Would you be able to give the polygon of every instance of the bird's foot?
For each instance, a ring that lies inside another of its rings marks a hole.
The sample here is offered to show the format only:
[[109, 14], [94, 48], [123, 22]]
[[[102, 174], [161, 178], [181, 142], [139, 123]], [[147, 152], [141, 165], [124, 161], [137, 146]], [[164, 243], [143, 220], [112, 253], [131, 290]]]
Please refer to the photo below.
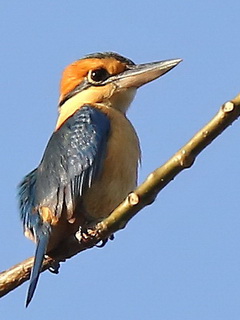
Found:
[[88, 226], [80, 226], [78, 231], [75, 235], [78, 241], [86, 245], [86, 246], [90, 246], [90, 247], [95, 245], [96, 239], [98, 237], [98, 233], [97, 230], [92, 227], [91, 228]]
[[51, 273], [58, 274], [59, 272], [60, 266], [60, 262], [55, 260], [52, 264], [48, 269]]
[[80, 226], [79, 230], [76, 234], [76, 238], [77, 238], [79, 242], [82, 242], [88, 246], [94, 246], [94, 245], [99, 248], [103, 248], [110, 238], [110, 240], [112, 240], [114, 239], [114, 235], [111, 235], [109, 238], [97, 240], [97, 244], [96, 242], [96, 238], [100, 239], [99, 238], [100, 236], [98, 231], [96, 228], [87, 226], [84, 227]]
[[105, 245], [108, 241], [109, 240], [114, 240], [114, 234], [113, 234], [111, 235], [110, 236], [110, 237], [103, 240], [101, 240], [99, 244], [96, 244], [96, 247], [101, 248], [105, 246]]

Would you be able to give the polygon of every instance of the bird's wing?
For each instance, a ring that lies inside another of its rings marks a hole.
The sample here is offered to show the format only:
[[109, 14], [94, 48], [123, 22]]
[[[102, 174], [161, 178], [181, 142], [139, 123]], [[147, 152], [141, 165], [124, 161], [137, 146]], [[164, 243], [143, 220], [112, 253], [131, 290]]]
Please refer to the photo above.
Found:
[[27, 298], [27, 304], [30, 302], [36, 287], [44, 255], [47, 249], [51, 229], [51, 225], [42, 219], [41, 212], [42, 207], [48, 208], [56, 218], [60, 217], [64, 204], [67, 208], [69, 218], [71, 218], [76, 202], [92, 184], [93, 182], [101, 172], [102, 165], [106, 152], [107, 140], [110, 129], [110, 122], [106, 115], [97, 109], [89, 105], [85, 105], [67, 120], [51, 137], [47, 146], [39, 167], [31, 172], [25, 177], [20, 185], [19, 192], [20, 216], [24, 226], [25, 231], [30, 232], [37, 243], [34, 265], [31, 276], [30, 285]]
[[76, 202], [82, 195], [84, 191], [91, 187], [92, 183], [101, 172], [103, 161], [106, 154], [106, 149], [110, 126], [110, 122], [107, 116], [99, 110], [86, 104], [66, 121], [52, 136], [49, 142], [40, 165], [37, 171], [37, 179], [36, 192], [37, 202], [43, 206], [50, 208], [55, 214], [57, 218], [61, 215], [63, 203], [66, 205], [69, 218], [71, 218]]

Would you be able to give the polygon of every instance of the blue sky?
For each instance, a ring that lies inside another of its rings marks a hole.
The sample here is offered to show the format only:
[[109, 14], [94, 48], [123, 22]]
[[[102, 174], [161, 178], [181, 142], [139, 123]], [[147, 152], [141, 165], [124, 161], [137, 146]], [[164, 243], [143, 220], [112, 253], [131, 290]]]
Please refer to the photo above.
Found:
[[[17, 209], [16, 186], [23, 176], [37, 165], [55, 125], [57, 114], [58, 88], [61, 72], [66, 65], [88, 53], [100, 51], [116, 51], [138, 63], [174, 58], [184, 58], [183, 62], [175, 69], [160, 79], [140, 89], [128, 114], [140, 137], [143, 156], [139, 177], [142, 182], [150, 172], [164, 162], [216, 113], [221, 104], [235, 96], [240, 90], [239, 1], [137, 1], [25, 1], [10, 0], [0, 2], [1, 48], [0, 52], [1, 70], [0, 76], [1, 104], [0, 148], [1, 152], [1, 180], [0, 269], [4, 270], [32, 255], [35, 246], [23, 237]], [[239, 122], [236, 122], [200, 155], [192, 168], [180, 174], [159, 196], [155, 203], [144, 210], [130, 222], [126, 229], [116, 234], [116, 239], [103, 249], [91, 249], [64, 263], [58, 276], [45, 272], [41, 277], [34, 299], [27, 310], [23, 307], [28, 282], [0, 300], [0, 313], [3, 319], [94, 319], [139, 319], [188, 320], [240, 319], [240, 224], [239, 205], [240, 179]]]

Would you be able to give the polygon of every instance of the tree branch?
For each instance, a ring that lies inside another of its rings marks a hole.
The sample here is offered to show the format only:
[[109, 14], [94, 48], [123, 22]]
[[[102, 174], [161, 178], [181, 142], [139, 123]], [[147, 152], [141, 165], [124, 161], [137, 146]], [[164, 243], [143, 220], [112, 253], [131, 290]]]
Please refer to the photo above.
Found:
[[[178, 174], [183, 170], [192, 166], [198, 154], [203, 150], [235, 120], [240, 116], [240, 94], [232, 100], [225, 103], [209, 123], [193, 136], [178, 152], [159, 168], [152, 172], [147, 178], [135, 191], [128, 195], [126, 199], [106, 218], [89, 231], [91, 235], [83, 238], [79, 232], [62, 243], [58, 250], [53, 251], [44, 259], [42, 271], [44, 271], [53, 265], [55, 261], [63, 261], [73, 256], [82, 251], [95, 246], [98, 242], [107, 238], [117, 231], [124, 228], [130, 219], [146, 206], [153, 203], [159, 192]], [[31, 270], [33, 263], [33, 257], [18, 264], [7, 270], [0, 273], [0, 297], [5, 295], [12, 290], [16, 288], [24, 282], [29, 279]]]

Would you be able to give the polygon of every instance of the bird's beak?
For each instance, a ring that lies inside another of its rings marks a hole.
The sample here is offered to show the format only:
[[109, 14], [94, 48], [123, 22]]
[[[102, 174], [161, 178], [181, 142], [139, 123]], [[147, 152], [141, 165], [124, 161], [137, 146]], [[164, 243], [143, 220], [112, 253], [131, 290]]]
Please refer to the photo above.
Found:
[[158, 78], [169, 71], [180, 63], [183, 59], [173, 59], [169, 60], [136, 65], [132, 66], [127, 70], [117, 75], [110, 78], [112, 83], [113, 81], [119, 89], [138, 88], [143, 85]]

